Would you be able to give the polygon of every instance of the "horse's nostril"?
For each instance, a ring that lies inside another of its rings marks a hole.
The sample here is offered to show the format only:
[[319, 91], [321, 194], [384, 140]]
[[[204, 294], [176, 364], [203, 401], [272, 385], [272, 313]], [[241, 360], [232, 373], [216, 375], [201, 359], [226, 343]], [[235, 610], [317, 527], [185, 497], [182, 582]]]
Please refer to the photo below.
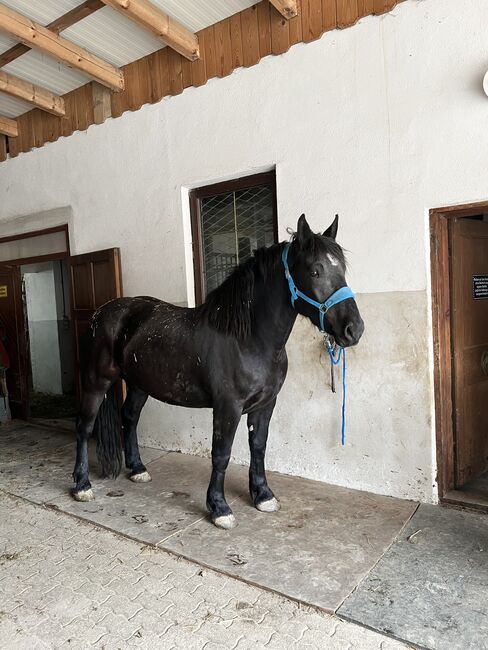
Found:
[[355, 339], [354, 327], [353, 323], [349, 323], [345, 328], [345, 336], [348, 341], [351, 341]]

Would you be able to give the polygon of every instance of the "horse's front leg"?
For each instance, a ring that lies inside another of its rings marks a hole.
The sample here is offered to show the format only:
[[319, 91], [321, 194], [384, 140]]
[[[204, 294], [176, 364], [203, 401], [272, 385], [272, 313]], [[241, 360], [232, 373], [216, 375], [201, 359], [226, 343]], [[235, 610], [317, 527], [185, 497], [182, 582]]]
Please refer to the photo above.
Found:
[[236, 430], [242, 414], [242, 409], [234, 404], [225, 404], [214, 406], [213, 415], [212, 465], [211, 478], [207, 493], [207, 507], [210, 512], [213, 523], [219, 528], [230, 529], [236, 527], [236, 521], [231, 509], [225, 500], [224, 489], [225, 474], [229, 461], [233, 442]]
[[280, 505], [267, 483], [265, 471], [265, 456], [269, 425], [270, 420], [276, 403], [276, 398], [272, 402], [265, 407], [249, 414], [247, 419], [251, 457], [249, 473], [249, 486], [251, 498], [256, 508], [263, 512], [274, 512], [280, 509]]

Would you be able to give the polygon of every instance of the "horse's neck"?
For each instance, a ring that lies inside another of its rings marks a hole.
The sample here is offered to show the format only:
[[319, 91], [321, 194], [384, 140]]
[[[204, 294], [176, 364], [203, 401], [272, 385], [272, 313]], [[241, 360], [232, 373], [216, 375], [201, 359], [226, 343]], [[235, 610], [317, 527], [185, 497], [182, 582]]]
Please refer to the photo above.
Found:
[[272, 348], [278, 352], [284, 349], [296, 319], [297, 313], [291, 305], [289, 289], [283, 272], [279, 269], [274, 273], [267, 276], [266, 280], [258, 278], [255, 285], [253, 311], [255, 337], [263, 344], [266, 349]]

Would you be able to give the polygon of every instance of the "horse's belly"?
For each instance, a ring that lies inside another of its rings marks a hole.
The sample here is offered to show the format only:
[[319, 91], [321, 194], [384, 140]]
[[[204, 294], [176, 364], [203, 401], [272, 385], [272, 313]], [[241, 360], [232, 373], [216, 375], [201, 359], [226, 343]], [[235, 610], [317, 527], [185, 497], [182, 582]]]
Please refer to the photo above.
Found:
[[163, 368], [156, 358], [144, 360], [144, 356], [137, 358], [137, 356], [124, 365], [124, 379], [156, 399], [173, 405], [200, 408], [211, 406], [211, 398], [205, 388], [197, 370], [193, 368], [186, 368], [182, 365], [177, 371], [168, 365]]
[[212, 406], [212, 402], [210, 396], [196, 387], [181, 387], [173, 385], [174, 386], [166, 386], [154, 387], [153, 390], [148, 391], [150, 396], [162, 402], [177, 406], [182, 406], [192, 408], [203, 408]]

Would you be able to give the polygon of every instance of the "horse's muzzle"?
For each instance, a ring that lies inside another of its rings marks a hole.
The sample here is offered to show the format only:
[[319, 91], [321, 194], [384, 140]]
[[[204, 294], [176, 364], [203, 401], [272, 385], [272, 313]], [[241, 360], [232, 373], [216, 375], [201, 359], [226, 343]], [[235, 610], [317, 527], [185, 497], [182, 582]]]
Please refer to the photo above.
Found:
[[345, 326], [341, 335], [335, 335], [334, 337], [337, 343], [342, 347], [348, 347], [356, 345], [359, 341], [364, 331], [364, 321], [360, 318], [349, 321]]

